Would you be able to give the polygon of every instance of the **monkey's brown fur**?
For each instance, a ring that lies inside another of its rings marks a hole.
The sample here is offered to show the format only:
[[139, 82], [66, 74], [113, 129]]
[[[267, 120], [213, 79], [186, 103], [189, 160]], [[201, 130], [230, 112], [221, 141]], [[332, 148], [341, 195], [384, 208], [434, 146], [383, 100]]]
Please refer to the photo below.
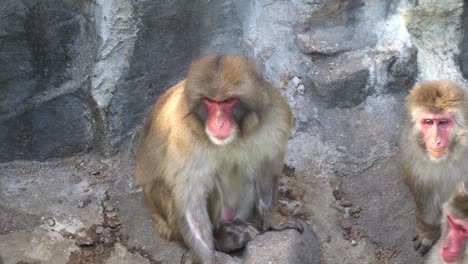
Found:
[[[446, 81], [427, 81], [415, 85], [408, 95], [406, 103], [408, 115], [400, 140], [400, 155], [403, 178], [413, 195], [416, 206], [416, 226], [418, 238], [416, 247], [421, 246], [420, 250], [423, 255], [440, 235], [440, 218], [442, 211], [442, 203], [448, 200], [457, 183], [468, 178], [468, 140], [468, 130], [467, 126], [468, 110], [468, 103], [465, 95], [466, 91], [452, 82]], [[454, 121], [449, 152], [446, 156], [438, 160], [434, 160], [429, 156], [425, 147], [421, 142], [423, 136], [420, 130], [419, 120], [422, 112], [443, 113], [450, 113], [453, 117]]]
[[468, 195], [459, 193], [456, 193], [451, 202], [451, 207], [453, 208], [454, 212], [455, 215], [459, 218], [468, 218]]
[[[142, 186], [147, 206], [149, 207], [157, 229], [164, 239], [183, 239], [194, 255], [197, 262], [212, 263], [219, 252], [214, 252], [212, 230], [220, 226], [220, 214], [225, 205], [234, 208], [239, 217], [256, 224], [261, 229], [269, 228], [277, 224], [273, 213], [276, 209], [278, 178], [282, 170], [285, 147], [293, 122], [292, 115], [288, 105], [277, 89], [258, 76], [252, 64], [243, 57], [233, 56], [210, 55], [193, 63], [186, 79], [171, 88], [159, 98], [145, 124], [137, 150], [136, 173], [138, 183]], [[239, 130], [234, 141], [226, 145], [216, 145], [211, 142], [205, 130], [204, 110], [200, 101], [202, 96], [213, 98], [237, 97], [240, 102], [237, 114]]]
[[464, 99], [464, 90], [452, 82], [442, 81], [434, 81], [417, 84], [411, 91], [407, 101], [407, 109], [414, 109], [418, 107], [421, 107], [430, 112], [435, 113], [450, 113], [459, 108]]

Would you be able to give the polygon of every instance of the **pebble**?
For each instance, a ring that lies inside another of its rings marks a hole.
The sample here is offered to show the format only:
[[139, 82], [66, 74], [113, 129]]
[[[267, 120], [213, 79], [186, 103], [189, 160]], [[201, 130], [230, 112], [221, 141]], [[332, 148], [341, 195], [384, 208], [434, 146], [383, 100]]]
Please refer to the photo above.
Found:
[[101, 226], [97, 226], [95, 232], [97, 234], [101, 234], [103, 232], [104, 228]]
[[81, 237], [77, 239], [75, 244], [78, 246], [88, 246], [93, 244], [93, 240], [89, 237]]
[[358, 243], [354, 240], [352, 240], [351, 243], [352, 246], [356, 246], [357, 244]]
[[55, 225], [55, 220], [51, 218], [47, 219], [47, 222], [50, 227], [56, 226]]
[[349, 201], [345, 200], [341, 200], [339, 203], [341, 206], [346, 207], [351, 207], [352, 205], [353, 204]]
[[347, 207], [345, 208], [344, 209], [345, 213], [344, 214], [344, 218], [349, 218], [350, 216], [350, 214], [351, 208]]
[[104, 253], [104, 248], [103, 244], [99, 244], [99, 246], [98, 244], [95, 250], [95, 254], [98, 255]]
[[83, 250], [83, 256], [87, 258], [93, 256], [93, 252], [90, 250]]
[[118, 227], [121, 223], [117, 220], [110, 220], [106, 223], [110, 226], [108, 227], [114, 228]]
[[90, 172], [90, 175], [96, 176], [100, 174], [101, 173], [99, 170], [97, 171]]
[[109, 218], [115, 218], [117, 214], [114, 212], [108, 212], [107, 214], [106, 212], [106, 216]]

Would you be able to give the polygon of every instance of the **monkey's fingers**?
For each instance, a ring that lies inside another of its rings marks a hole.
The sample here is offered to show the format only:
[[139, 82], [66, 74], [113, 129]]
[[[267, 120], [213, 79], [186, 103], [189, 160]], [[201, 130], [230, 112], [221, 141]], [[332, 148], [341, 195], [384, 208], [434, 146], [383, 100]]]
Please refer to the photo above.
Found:
[[415, 240], [414, 238], [413, 241], [415, 242], [413, 247], [415, 251], [416, 251], [422, 256], [423, 256], [431, 249], [433, 242], [432, 240], [426, 239], [420, 239], [418, 235]]
[[414, 237], [412, 241], [414, 242], [413, 247], [415, 251], [418, 251], [419, 247], [420, 249], [421, 244], [421, 240], [418, 239], [418, 237]]
[[246, 237], [247, 235], [248, 240], [252, 240], [254, 238], [258, 235], [260, 234], [260, 232], [257, 228], [252, 225], [248, 225], [247, 231], [246, 229], [245, 232]]

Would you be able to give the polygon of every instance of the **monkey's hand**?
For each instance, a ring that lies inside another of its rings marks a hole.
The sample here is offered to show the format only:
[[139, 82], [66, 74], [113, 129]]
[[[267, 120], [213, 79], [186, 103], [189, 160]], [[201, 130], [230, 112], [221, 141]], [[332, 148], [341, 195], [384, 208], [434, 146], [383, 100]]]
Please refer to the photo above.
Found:
[[415, 235], [412, 240], [414, 243], [413, 247], [415, 251], [416, 251], [422, 256], [424, 256], [431, 248], [435, 241], [427, 238], [422, 237], [418, 235]]
[[440, 225], [429, 224], [425, 222], [418, 217], [416, 220], [417, 227], [416, 228], [417, 234], [413, 237], [414, 245], [414, 249], [422, 256], [426, 254], [430, 250], [432, 246], [438, 239], [440, 235]]
[[232, 222], [227, 222], [220, 225], [214, 232], [214, 242], [216, 250], [226, 252], [230, 252], [244, 247], [248, 241], [252, 240], [256, 236], [260, 233], [255, 227], [250, 224], [239, 219], [236, 219]]

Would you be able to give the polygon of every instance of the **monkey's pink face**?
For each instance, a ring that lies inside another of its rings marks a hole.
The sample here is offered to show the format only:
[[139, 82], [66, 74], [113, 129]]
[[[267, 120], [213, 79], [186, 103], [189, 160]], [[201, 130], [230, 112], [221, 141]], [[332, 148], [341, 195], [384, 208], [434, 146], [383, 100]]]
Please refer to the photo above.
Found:
[[454, 262], [460, 259], [464, 255], [465, 247], [464, 248], [465, 241], [468, 237], [468, 224], [466, 220], [459, 219], [451, 214], [447, 214], [447, 219], [449, 226], [449, 231], [446, 237], [442, 242], [441, 247], [441, 255], [445, 262], [449, 263]]
[[226, 144], [230, 142], [234, 139], [236, 130], [236, 124], [233, 117], [233, 113], [234, 107], [238, 104], [239, 100], [236, 98], [224, 98], [220, 99], [218, 98], [214, 99], [206, 97], [202, 97], [202, 101], [207, 109], [208, 115], [206, 126], [206, 131], [211, 141], [216, 144], [221, 145]]
[[424, 142], [429, 154], [434, 158], [440, 158], [447, 154], [451, 139], [451, 133], [453, 126], [453, 117], [449, 114], [439, 114], [425, 113], [419, 119], [421, 127], [422, 132], [424, 135]]

